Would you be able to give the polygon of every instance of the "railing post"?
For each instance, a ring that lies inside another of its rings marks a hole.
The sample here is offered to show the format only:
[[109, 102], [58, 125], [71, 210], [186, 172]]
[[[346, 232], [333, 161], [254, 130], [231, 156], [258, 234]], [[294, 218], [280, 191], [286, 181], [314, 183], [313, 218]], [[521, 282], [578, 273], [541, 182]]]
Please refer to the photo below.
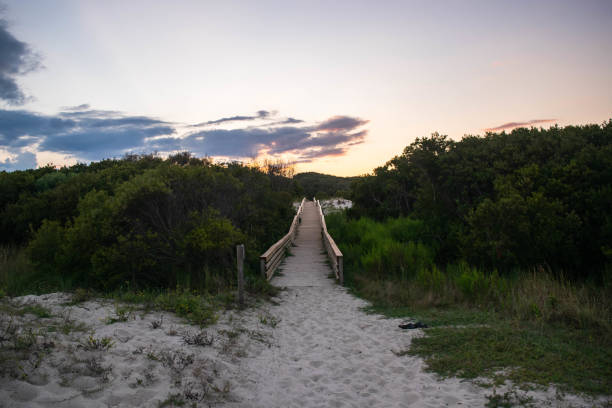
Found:
[[244, 306], [244, 271], [243, 267], [245, 255], [245, 249], [243, 244], [241, 244], [236, 246], [237, 255], [238, 285], [238, 302], [240, 307]]
[[265, 259], [260, 257], [260, 269], [261, 273], [264, 278], [267, 278], [266, 273], [266, 263]]

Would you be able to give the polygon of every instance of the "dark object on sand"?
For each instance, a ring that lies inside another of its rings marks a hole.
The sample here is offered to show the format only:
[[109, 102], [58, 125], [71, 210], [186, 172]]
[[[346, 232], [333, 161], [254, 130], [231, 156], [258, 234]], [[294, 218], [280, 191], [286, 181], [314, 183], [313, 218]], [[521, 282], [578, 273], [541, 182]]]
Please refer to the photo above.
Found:
[[400, 328], [403, 329], [410, 329], [425, 328], [429, 327], [427, 325], [421, 322], [418, 322], [414, 323], [410, 322], [408, 323], [404, 323], [399, 325]]

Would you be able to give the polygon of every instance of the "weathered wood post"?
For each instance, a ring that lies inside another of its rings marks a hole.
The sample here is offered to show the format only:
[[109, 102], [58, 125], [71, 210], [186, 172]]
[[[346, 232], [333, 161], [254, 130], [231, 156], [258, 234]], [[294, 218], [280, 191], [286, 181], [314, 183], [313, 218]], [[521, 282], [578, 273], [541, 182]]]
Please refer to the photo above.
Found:
[[244, 244], [236, 245], [237, 257], [238, 283], [238, 302], [240, 306], [244, 306], [244, 271], [243, 266], [245, 254]]

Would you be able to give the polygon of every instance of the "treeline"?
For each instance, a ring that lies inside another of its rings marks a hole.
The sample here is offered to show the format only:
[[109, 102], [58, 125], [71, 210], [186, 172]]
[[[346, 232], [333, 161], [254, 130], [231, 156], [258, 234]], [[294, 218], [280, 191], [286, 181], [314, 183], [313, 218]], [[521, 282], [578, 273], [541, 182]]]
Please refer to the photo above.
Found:
[[461, 141], [453, 141], [437, 133], [428, 138], [419, 138], [383, 166], [376, 168], [372, 175], [356, 180], [352, 186], [351, 197], [355, 205], [349, 213], [350, 218], [368, 217], [377, 220], [407, 216], [422, 223], [423, 227], [419, 232], [419, 241], [425, 243], [436, 264], [441, 266], [462, 261], [487, 270], [497, 270], [502, 274], [519, 269], [545, 268], [570, 277], [600, 279], [612, 256], [612, 120], [600, 125], [553, 127], [549, 129], [517, 129], [509, 133], [466, 136]]
[[314, 197], [323, 199], [333, 197], [350, 198], [350, 190], [352, 182], [359, 179], [359, 177], [342, 177], [312, 172], [306, 172], [294, 175], [294, 179], [297, 183], [302, 194], [310, 199]]
[[126, 284], [133, 288], [182, 286], [209, 290], [224, 285], [235, 275], [234, 245], [244, 243], [247, 249], [247, 269], [256, 275], [258, 255], [285, 233], [293, 215], [292, 200], [296, 193], [296, 183], [284, 175], [284, 169], [268, 164], [262, 169], [236, 163], [214, 164], [207, 159], [198, 159], [185, 152], [164, 159], [152, 155], [128, 156], [120, 160], [106, 160], [88, 165], [83, 164], [57, 169], [50, 167], [0, 174], [0, 240], [4, 247], [25, 247], [25, 254], [32, 264], [32, 275], [25, 278], [38, 285], [37, 290], [83, 287], [109, 290]]

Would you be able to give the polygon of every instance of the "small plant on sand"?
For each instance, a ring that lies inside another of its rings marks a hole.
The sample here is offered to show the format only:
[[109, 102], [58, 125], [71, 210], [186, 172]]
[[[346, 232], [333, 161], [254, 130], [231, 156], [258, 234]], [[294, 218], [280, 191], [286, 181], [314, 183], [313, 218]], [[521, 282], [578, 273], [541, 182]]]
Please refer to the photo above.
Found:
[[78, 288], [73, 292], [72, 297], [70, 304], [74, 305], [85, 302], [89, 300], [93, 297], [93, 293], [91, 290], [82, 288]]
[[193, 332], [185, 331], [182, 336], [184, 342], [189, 345], [210, 346], [214, 343], [214, 335], [209, 335], [206, 331], [202, 330], [198, 332]]
[[70, 311], [68, 310], [61, 315], [61, 321], [59, 329], [63, 334], [68, 334], [74, 331], [78, 331], [82, 332], [87, 330], [87, 326], [82, 322], [77, 322], [73, 319], [70, 318]]
[[40, 305], [41, 304], [33, 303], [35, 304], [30, 304], [26, 305], [21, 308], [21, 314], [30, 314], [34, 315], [39, 318], [48, 318], [52, 316], [51, 312], [46, 308]]
[[110, 375], [112, 372], [112, 366], [110, 365], [106, 366], [102, 365], [101, 360], [95, 357], [91, 357], [85, 361], [85, 363], [90, 375], [96, 377], [101, 377], [103, 382], [108, 382], [110, 379]]
[[175, 393], [177, 394], [169, 394], [167, 398], [163, 401], [159, 403], [159, 408], [170, 407], [180, 407], [184, 406], [186, 402], [185, 401], [180, 393]]
[[175, 351], [169, 350], [165, 350], [160, 352], [158, 356], [164, 366], [168, 367], [177, 373], [180, 373], [188, 366], [194, 363], [194, 355], [186, 353], [180, 350]]
[[175, 291], [170, 291], [158, 295], [155, 299], [155, 307], [168, 311], [173, 312], [193, 323], [198, 324], [203, 327], [216, 322], [217, 318], [214, 312], [214, 308], [210, 301], [204, 296], [193, 293], [186, 289], [177, 288]]
[[106, 320], [106, 324], [113, 324], [119, 322], [126, 322], [133, 317], [133, 309], [129, 307], [121, 306], [117, 303], [115, 305], [115, 317], [109, 316]]
[[14, 338], [18, 328], [14, 321], [14, 317], [0, 316], [0, 346]]
[[239, 336], [240, 335], [240, 331], [238, 330], [232, 329], [234, 330], [229, 330], [221, 329], [220, 331], [219, 329], [219, 334], [221, 334], [225, 335], [229, 338], [235, 338]]
[[32, 330], [32, 328], [28, 328], [24, 330], [19, 334], [14, 336], [13, 341], [13, 346], [14, 350], [22, 351], [29, 350], [37, 345], [37, 333]]
[[131, 388], [144, 387], [145, 387], [149, 386], [156, 382], [156, 378], [155, 376], [152, 372], [148, 371], [142, 376], [144, 377], [137, 377], [135, 382], [131, 384], [130, 385]]
[[518, 395], [515, 391], [509, 391], [503, 394], [498, 394], [494, 392], [492, 395], [487, 396], [488, 401], [485, 406], [488, 408], [501, 408], [524, 407], [533, 407], [537, 406], [533, 402], [533, 398]]
[[115, 344], [111, 337], [105, 337], [97, 338], [90, 334], [86, 340], [84, 346], [86, 349], [93, 350], [108, 350]]
[[261, 324], [271, 326], [269, 327], [275, 328], [279, 322], [279, 319], [271, 315], [259, 315], [259, 320]]
[[152, 329], [158, 329], [162, 327], [163, 323], [163, 314], [160, 318], [160, 319], [153, 320], [150, 324]]
[[160, 357], [152, 350], [148, 350], [145, 354], [146, 358], [153, 361], [160, 361]]

